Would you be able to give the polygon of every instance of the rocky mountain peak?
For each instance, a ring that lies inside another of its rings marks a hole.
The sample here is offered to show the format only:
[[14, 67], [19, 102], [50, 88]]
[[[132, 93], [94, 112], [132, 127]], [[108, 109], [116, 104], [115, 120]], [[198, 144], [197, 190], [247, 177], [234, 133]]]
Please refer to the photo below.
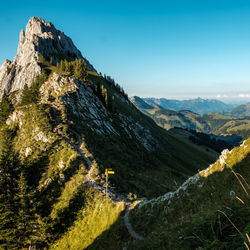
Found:
[[49, 61], [51, 57], [54, 62], [66, 57], [69, 60], [73, 60], [76, 58], [83, 58], [81, 53], [74, 45], [71, 39], [62, 32], [56, 29], [51, 22], [45, 22], [42, 18], [32, 17], [29, 21], [26, 27], [26, 33], [21, 29], [17, 55], [14, 61], [18, 64], [22, 66], [26, 65], [32, 61], [38, 61], [38, 55], [40, 54]]
[[[42, 55], [45, 59], [54, 63], [54, 64], [62, 59], [66, 59], [70, 61], [76, 58], [83, 58], [81, 53], [72, 42], [72, 40], [61, 31], [57, 30], [51, 22], [46, 22], [41, 18], [35, 17], [31, 17], [26, 26], [26, 30], [21, 30], [20, 34], [17, 54], [12, 63], [7, 59], [0, 68], [0, 99], [5, 89], [7, 93], [22, 89], [25, 84], [30, 85], [36, 75], [37, 75], [41, 72], [41, 68], [39, 64], [39, 56]], [[94, 69], [85, 58], [85, 60], [89, 69], [94, 70]]]

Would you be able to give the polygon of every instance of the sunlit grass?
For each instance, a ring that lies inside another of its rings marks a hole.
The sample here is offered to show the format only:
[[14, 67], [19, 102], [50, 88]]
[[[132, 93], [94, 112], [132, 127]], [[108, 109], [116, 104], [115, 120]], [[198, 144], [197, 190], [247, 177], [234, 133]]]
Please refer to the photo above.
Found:
[[73, 176], [71, 178], [65, 185], [64, 189], [61, 195], [58, 199], [57, 203], [54, 204], [51, 214], [51, 218], [54, 219], [55, 219], [58, 213], [69, 206], [70, 201], [74, 196], [77, 192], [80, 186], [84, 183], [85, 183], [85, 177], [86, 169], [82, 166], [78, 172]]
[[130, 215], [130, 219], [135, 230], [145, 237], [145, 241], [137, 243], [135, 249], [146, 249], [144, 248], [155, 249], [161, 248], [165, 249], [196, 249], [200, 247], [204, 249], [245, 249], [244, 245], [248, 244], [247, 234], [250, 226], [249, 217], [249, 177], [250, 156], [249, 139], [242, 146], [234, 149], [228, 156], [223, 167], [217, 162], [211, 172], [206, 178], [202, 178], [194, 185], [190, 185], [185, 192], [182, 192], [170, 199], [156, 203], [148, 203], [140, 208], [135, 208]]
[[105, 198], [102, 193], [88, 189], [85, 193], [85, 198], [84, 207], [79, 211], [78, 216], [73, 225], [50, 249], [84, 249], [93, 243], [97, 237], [107, 230], [114, 224], [125, 207], [123, 202], [115, 203], [110, 200]]

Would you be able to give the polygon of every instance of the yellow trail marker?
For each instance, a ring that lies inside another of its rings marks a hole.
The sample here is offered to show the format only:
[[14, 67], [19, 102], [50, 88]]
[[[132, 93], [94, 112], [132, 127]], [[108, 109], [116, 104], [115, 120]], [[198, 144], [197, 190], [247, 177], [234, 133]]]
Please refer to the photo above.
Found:
[[116, 174], [114, 173], [116, 172], [111, 169], [106, 169], [105, 171], [105, 175], [112, 174]]
[[105, 169], [106, 181], [106, 198], [108, 198], [108, 175], [111, 174], [115, 174], [115, 172], [111, 169], [113, 168], [107, 168], [109, 169]]

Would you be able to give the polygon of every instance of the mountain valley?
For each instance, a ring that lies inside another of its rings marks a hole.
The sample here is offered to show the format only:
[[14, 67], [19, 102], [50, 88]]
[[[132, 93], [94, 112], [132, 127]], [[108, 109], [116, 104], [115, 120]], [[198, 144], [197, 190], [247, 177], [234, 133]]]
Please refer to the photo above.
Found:
[[[234, 146], [239, 144], [241, 140], [246, 139], [250, 136], [250, 120], [248, 116], [241, 116], [237, 117], [215, 113], [200, 115], [196, 113], [192, 112], [188, 110], [175, 111], [163, 108], [158, 105], [153, 105], [146, 102], [142, 99], [137, 96], [130, 98], [131, 102], [140, 110], [145, 114], [152, 118], [158, 125], [168, 130], [172, 128], [177, 127], [204, 133], [208, 134], [212, 134], [220, 139], [227, 141], [230, 144]], [[238, 110], [236, 108], [232, 110]]]

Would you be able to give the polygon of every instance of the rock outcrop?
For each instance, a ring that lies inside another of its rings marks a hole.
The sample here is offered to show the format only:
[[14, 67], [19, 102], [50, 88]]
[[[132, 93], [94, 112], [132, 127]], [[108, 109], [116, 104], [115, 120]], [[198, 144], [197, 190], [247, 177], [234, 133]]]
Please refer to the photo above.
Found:
[[[6, 59], [0, 69], [0, 99], [4, 91], [10, 93], [23, 88], [26, 83], [29, 87], [35, 76], [41, 72], [41, 67], [39, 64], [39, 59], [43, 58], [54, 63], [54, 64], [62, 59], [73, 60], [76, 58], [83, 58], [81, 52], [76, 48], [71, 39], [62, 32], [56, 29], [51, 22], [46, 22], [41, 18], [31, 17], [26, 27], [26, 31], [21, 30], [20, 35], [17, 54], [13, 62]], [[85, 59], [88, 69], [94, 70], [93, 66]]]

